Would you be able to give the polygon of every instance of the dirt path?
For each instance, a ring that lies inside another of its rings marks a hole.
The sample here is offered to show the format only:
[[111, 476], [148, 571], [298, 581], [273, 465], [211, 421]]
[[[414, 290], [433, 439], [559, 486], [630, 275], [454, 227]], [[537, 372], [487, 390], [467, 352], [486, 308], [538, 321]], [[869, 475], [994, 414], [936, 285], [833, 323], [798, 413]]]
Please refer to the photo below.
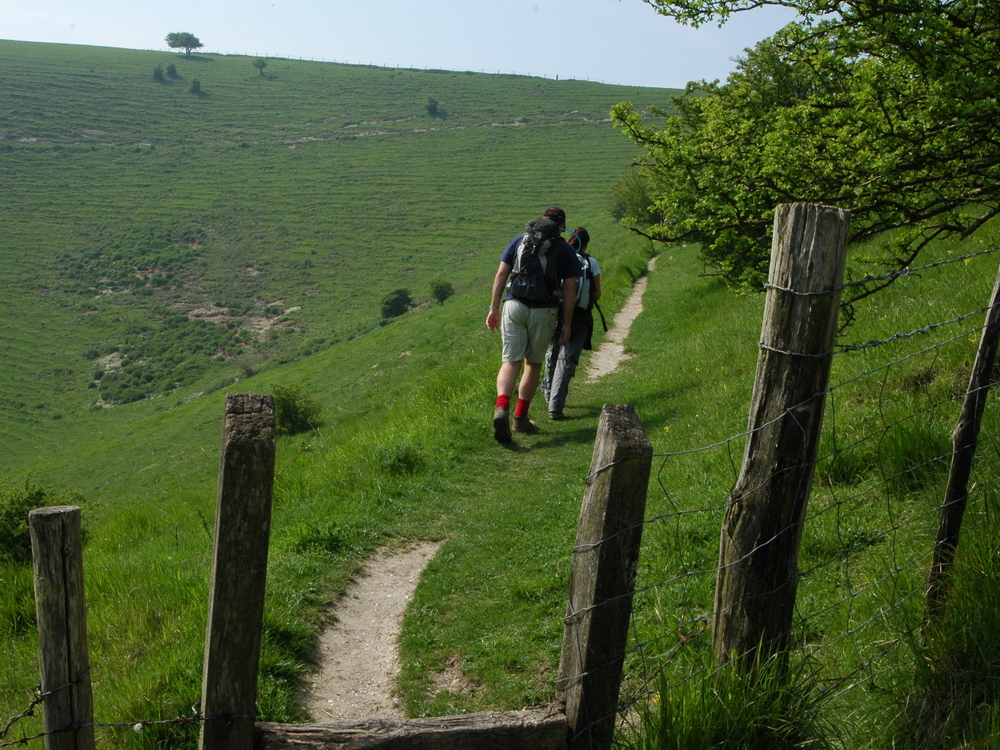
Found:
[[629, 298], [615, 317], [604, 339], [597, 349], [591, 352], [585, 371], [586, 382], [594, 382], [615, 370], [621, 361], [631, 358], [624, 351], [624, 343], [630, 331], [631, 326], [642, 310], [642, 298], [647, 285], [648, 274], [654, 270], [656, 263], [656, 256], [649, 261], [646, 274], [638, 279]]
[[392, 696], [398, 671], [397, 639], [405, 609], [411, 599], [421, 572], [438, 551], [440, 543], [424, 542], [403, 550], [381, 551], [368, 560], [362, 573], [335, 605], [337, 622], [322, 633], [319, 646], [319, 670], [312, 676], [299, 698], [316, 722], [348, 721], [376, 717], [404, 717], [401, 706]]
[[[425, 542], [403, 550], [381, 551], [368, 560], [361, 575], [334, 606], [338, 621], [322, 633], [319, 648], [319, 667], [300, 694], [300, 700], [315, 722], [328, 722], [358, 720], [374, 717], [404, 717], [401, 705], [392, 695], [398, 671], [397, 640], [404, 611], [411, 599], [421, 573], [440, 548], [440, 543]], [[642, 298], [647, 282], [645, 274], [636, 283], [629, 299], [616, 316], [602, 344], [590, 354], [586, 370], [587, 381], [592, 382], [614, 371], [625, 358], [624, 345], [632, 324], [642, 310]], [[647, 268], [651, 272], [656, 265], [654, 257]]]

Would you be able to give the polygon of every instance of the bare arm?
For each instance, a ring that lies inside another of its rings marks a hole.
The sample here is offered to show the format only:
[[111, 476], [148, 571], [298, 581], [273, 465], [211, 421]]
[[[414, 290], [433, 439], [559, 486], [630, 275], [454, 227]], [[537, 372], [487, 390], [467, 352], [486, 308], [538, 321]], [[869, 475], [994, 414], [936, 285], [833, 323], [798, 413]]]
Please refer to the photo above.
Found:
[[591, 282], [590, 296], [593, 301], [596, 302], [600, 299], [601, 295], [600, 274], [598, 274], [592, 277]]
[[505, 262], [501, 262], [493, 282], [490, 307], [486, 321], [487, 328], [491, 331], [496, 330], [500, 322], [499, 308], [506, 281], [512, 270], [512, 266]]

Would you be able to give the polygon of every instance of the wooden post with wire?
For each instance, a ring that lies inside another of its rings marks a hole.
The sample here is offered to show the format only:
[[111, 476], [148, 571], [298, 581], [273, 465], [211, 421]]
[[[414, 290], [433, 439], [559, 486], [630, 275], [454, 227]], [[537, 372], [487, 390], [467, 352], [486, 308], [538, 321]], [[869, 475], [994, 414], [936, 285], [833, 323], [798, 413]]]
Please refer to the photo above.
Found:
[[273, 398], [267, 395], [229, 394], [226, 401], [220, 462], [206, 640], [203, 667], [202, 708], [203, 722], [199, 745], [202, 750], [244, 750], [253, 747], [258, 671], [262, 630], [275, 458], [275, 416]]
[[78, 506], [55, 506], [29, 511], [28, 518], [33, 560], [34, 588], [37, 614], [43, 714], [44, 745], [46, 750], [93, 750], [95, 746], [92, 693], [88, 652], [82, 550], [81, 511]]
[[792, 622], [798, 577], [797, 563], [805, 513], [814, 472], [840, 306], [840, 291], [845, 265], [850, 213], [844, 209], [806, 204], [783, 204], [776, 208], [769, 279], [754, 392], [751, 405], [741, 474], [729, 498], [722, 527], [713, 630], [713, 648], [718, 664], [736, 660], [750, 672], [756, 660], [784, 651]]
[[953, 433], [953, 453], [929, 578], [927, 593], [928, 616], [934, 619], [939, 613], [947, 591], [947, 579], [958, 544], [960, 531], [968, 499], [968, 483], [979, 438], [979, 433], [1000, 342], [1000, 269], [997, 276], [966, 395], [958, 422]]
[[565, 704], [570, 750], [602, 750], [610, 748], [615, 726], [622, 669], [625, 657], [653, 449], [631, 405], [605, 405], [602, 411], [571, 564], [569, 595], [556, 696]]

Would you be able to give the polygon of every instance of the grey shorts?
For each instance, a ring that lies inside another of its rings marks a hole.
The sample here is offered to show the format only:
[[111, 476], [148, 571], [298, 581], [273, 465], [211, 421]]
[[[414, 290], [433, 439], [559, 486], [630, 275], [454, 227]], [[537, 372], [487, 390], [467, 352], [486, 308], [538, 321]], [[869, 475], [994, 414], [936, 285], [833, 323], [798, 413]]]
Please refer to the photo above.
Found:
[[503, 306], [501, 321], [501, 328], [503, 344], [502, 355], [502, 362], [514, 362], [526, 359], [535, 364], [543, 362], [556, 326], [558, 312], [557, 308], [532, 308], [517, 300], [506, 300]]

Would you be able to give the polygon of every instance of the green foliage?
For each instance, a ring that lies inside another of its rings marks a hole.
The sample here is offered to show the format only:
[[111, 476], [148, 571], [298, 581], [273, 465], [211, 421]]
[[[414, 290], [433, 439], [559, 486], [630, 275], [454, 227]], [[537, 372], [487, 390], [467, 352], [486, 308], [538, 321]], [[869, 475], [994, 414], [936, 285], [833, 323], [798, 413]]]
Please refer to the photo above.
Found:
[[383, 298], [381, 305], [381, 312], [384, 319], [393, 318], [405, 314], [413, 303], [409, 290], [401, 288], [393, 291]]
[[276, 430], [279, 435], [290, 435], [314, 429], [319, 423], [319, 419], [323, 409], [321, 402], [317, 399], [303, 386], [272, 383], [269, 388], [275, 404]]
[[28, 525], [28, 512], [37, 508], [60, 505], [82, 505], [82, 497], [77, 493], [58, 493], [26, 480], [23, 485], [14, 485], [8, 481], [0, 485], [0, 562], [26, 563], [31, 561], [30, 531]]
[[442, 118], [447, 117], [447, 113], [440, 108], [440, 102], [434, 97], [428, 95], [426, 106], [425, 108], [428, 116], [434, 118]]
[[169, 77], [173, 78], [177, 78], [178, 74], [176, 66], [174, 63], [169, 63], [166, 68], [166, 73]]
[[190, 33], [186, 32], [170, 32], [165, 38], [166, 43], [170, 48], [177, 49], [184, 49], [188, 57], [193, 49], [200, 49], [204, 46], [197, 37]]
[[[773, 212], [778, 203], [814, 202], [851, 209], [851, 239], [857, 241], [902, 228], [869, 262], [900, 269], [909, 265], [932, 237], [972, 234], [1000, 210], [1000, 167], [994, 146], [1000, 136], [1000, 104], [993, 94], [1000, 69], [1000, 48], [996, 46], [997, 7], [986, 0], [957, 4], [930, 0], [906, 0], [888, 13], [864, 0], [779, 0], [773, 4], [795, 9], [804, 15], [739, 58], [737, 69], [725, 83], [690, 83], [684, 96], [672, 99], [673, 112], [653, 108], [649, 111], [664, 118], [661, 126], [649, 125], [632, 105], [624, 101], [611, 110], [615, 123], [647, 151], [638, 172], [650, 192], [649, 199], [624, 200], [623, 223], [657, 240], [700, 243], [703, 258], [733, 284], [759, 286], [766, 277]], [[741, 0], [654, 0], [660, 13], [694, 24], [726, 19], [731, 12], [761, 5]], [[878, 287], [855, 290], [854, 295], [865, 295]], [[635, 193], [622, 185], [617, 192]]]
[[202, 93], [201, 85], [201, 81], [196, 78], [192, 78], [190, 86], [190, 92], [196, 94]]
[[252, 66], [258, 70], [261, 77], [265, 76], [264, 75], [264, 70], [268, 65], [267, 60], [260, 58], [254, 58], [251, 63]]
[[441, 279], [435, 279], [430, 281], [430, 289], [431, 295], [438, 303], [442, 304], [454, 294], [454, 287], [452, 283]]
[[153, 75], [153, 79], [158, 82], [162, 82], [165, 81], [163, 68], [159, 65], [154, 67]]

